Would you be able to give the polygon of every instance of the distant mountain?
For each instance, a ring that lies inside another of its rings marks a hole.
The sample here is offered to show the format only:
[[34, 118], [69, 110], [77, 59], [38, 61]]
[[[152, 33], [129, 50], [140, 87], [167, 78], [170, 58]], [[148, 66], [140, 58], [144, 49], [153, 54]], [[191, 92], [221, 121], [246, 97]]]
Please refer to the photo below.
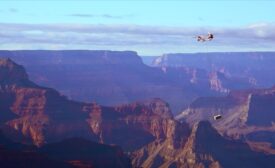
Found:
[[149, 66], [151, 66], [156, 58], [158, 56], [141, 56], [143, 63]]
[[[275, 87], [268, 89], [260, 89], [237, 91], [233, 91], [226, 97], [205, 97], [199, 98], [192, 103], [191, 103], [189, 107], [176, 117], [177, 119], [185, 121], [192, 125], [202, 120], [207, 120], [211, 122], [221, 133], [227, 136], [232, 137], [236, 139], [241, 139], [247, 141], [255, 150], [264, 151], [268, 153], [275, 153], [274, 143], [275, 131], [275, 115], [274, 111], [275, 107]], [[212, 116], [222, 114], [222, 119], [215, 121]]]
[[246, 168], [272, 167], [275, 160], [275, 156], [267, 155], [252, 151], [247, 144], [240, 141], [229, 140], [223, 137], [213, 128], [209, 122], [205, 121], [201, 121], [193, 126], [190, 136], [186, 138], [186, 134], [182, 134], [181, 132], [177, 132], [166, 140], [161, 142], [153, 142], [137, 151], [133, 154], [134, 160], [133, 159], [134, 166], [140, 167], [151, 168], [159, 167], [162, 168], [168, 167], [193, 168]]
[[167, 67], [162, 68], [156, 67], [150, 67], [144, 64], [136, 52], [126, 51], [87, 51], [83, 50], [61, 51], [41, 51], [0, 51], [0, 57], [8, 57], [25, 66], [29, 75], [31, 80], [40, 85], [54, 88], [71, 99], [81, 101], [90, 102], [95, 101], [103, 105], [113, 106], [113, 105], [129, 103], [135, 101], [156, 98], [160, 98], [169, 103], [173, 113], [177, 113], [183, 110], [191, 101], [200, 96], [219, 95], [225, 94], [232, 88], [242, 88], [253, 87], [253, 84], [242, 78], [236, 78], [228, 76], [222, 72], [208, 72], [199, 68], [179, 67], [181, 68]]
[[216, 71], [222, 72], [228, 76], [240, 78], [244, 78], [251, 83], [253, 83], [258, 87], [272, 87], [275, 83], [275, 78], [273, 74], [275, 67], [275, 52], [219, 52], [215, 53], [190, 53], [166, 54], [157, 58], [153, 61], [152, 66], [163, 67], [182, 67], [199, 68], [209, 71], [207, 72]]

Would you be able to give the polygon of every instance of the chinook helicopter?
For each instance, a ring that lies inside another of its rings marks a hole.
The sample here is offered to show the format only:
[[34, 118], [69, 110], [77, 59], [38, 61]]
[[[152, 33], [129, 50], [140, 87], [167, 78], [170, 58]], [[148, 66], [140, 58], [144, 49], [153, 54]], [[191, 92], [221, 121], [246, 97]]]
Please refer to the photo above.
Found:
[[201, 42], [210, 41], [214, 39], [214, 35], [212, 33], [208, 33], [208, 35], [206, 36], [200, 35], [196, 37], [198, 42]]

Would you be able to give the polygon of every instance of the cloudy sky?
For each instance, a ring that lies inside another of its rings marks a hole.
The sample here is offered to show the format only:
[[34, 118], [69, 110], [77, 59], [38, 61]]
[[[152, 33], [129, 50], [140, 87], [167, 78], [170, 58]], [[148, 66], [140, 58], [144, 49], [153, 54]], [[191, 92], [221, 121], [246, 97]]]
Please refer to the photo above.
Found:
[[[242, 0], [222, 0], [224, 1], [190, 0], [152, 0], [148, 1], [144, 0], [123, 1], [111, 0], [93, 1], [39, 0], [35, 1], [11, 0], [0, 0], [0, 49], [6, 49], [10, 50], [19, 49], [86, 49], [94, 50], [96, 49], [121, 50], [135, 50], [141, 55], [160, 55], [164, 53], [187, 52], [237, 51], [275, 51], [275, 1], [271, 0], [252, 0], [248, 1]], [[196, 42], [194, 36], [202, 34], [207, 34], [208, 31], [214, 33], [216, 38], [210, 42], [200, 43]]]

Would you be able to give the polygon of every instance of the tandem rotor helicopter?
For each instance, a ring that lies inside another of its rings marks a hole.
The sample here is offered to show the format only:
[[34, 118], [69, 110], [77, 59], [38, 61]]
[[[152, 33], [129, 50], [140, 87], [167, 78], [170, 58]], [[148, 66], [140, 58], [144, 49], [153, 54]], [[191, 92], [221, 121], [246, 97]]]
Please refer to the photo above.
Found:
[[210, 41], [214, 39], [214, 35], [213, 34], [208, 32], [208, 34], [206, 35], [199, 35], [195, 37], [199, 43], [200, 42]]

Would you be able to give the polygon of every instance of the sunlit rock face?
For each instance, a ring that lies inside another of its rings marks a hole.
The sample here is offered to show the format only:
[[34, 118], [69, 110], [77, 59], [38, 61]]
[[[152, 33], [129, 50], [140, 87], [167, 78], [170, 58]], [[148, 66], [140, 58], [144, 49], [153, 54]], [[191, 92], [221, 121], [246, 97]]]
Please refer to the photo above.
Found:
[[[208, 121], [202, 121], [193, 125], [192, 131], [188, 134], [182, 134], [178, 129], [177, 132], [181, 138], [172, 138], [168, 140], [161, 142], [155, 142], [151, 143], [137, 151], [133, 154], [133, 165], [147, 168], [162, 167], [200, 168], [223, 168], [240, 167], [255, 168], [263, 166], [272, 168], [275, 157], [274, 156], [270, 156], [255, 152], [250, 149], [249, 145], [240, 141], [230, 140], [223, 137], [214, 129]], [[171, 145], [171, 142], [180, 142], [178, 146]]]
[[[222, 134], [236, 139], [240, 139], [244, 140], [249, 143], [252, 148], [258, 151], [262, 151], [273, 154], [275, 153], [273, 142], [272, 140], [275, 134], [275, 129], [274, 124], [275, 120], [274, 113], [275, 95], [275, 91], [274, 87], [267, 89], [258, 89], [244, 90], [234, 91], [230, 93], [227, 97], [209, 97], [199, 98], [192, 103], [191, 103], [189, 107], [176, 117], [179, 120], [184, 120], [192, 125], [197, 122], [203, 120], [207, 120], [212, 123], [215, 128]], [[214, 115], [222, 115], [222, 119], [218, 120], [214, 120]]]
[[[95, 103], [83, 103], [72, 101], [61, 95], [55, 90], [38, 86], [28, 81], [28, 79], [22, 77], [22, 80], [29, 82], [22, 83], [20, 80], [16, 80], [12, 83], [7, 84], [1, 88], [0, 95], [1, 100], [0, 105], [3, 116], [3, 120], [1, 124], [2, 129], [8, 136], [17, 141], [38, 146], [72, 137], [81, 137], [97, 141], [104, 143], [121, 145], [120, 146], [129, 151], [136, 149], [156, 139], [163, 139], [167, 137], [169, 130], [169, 122], [173, 122], [173, 116], [168, 104], [160, 99], [155, 98], [151, 100], [136, 102], [129, 104], [111, 107], [102, 106]], [[20, 66], [9, 60], [7, 65], [3, 64], [0, 69], [13, 64], [14, 70]], [[27, 75], [22, 67], [19, 74]], [[10, 73], [13, 73], [12, 68]]]
[[[32, 143], [38, 146], [42, 145], [48, 141], [59, 140], [67, 137], [76, 136], [92, 137], [94, 135], [86, 133], [90, 130], [88, 125], [82, 122], [89, 115], [81, 112], [83, 104], [77, 102], [69, 101], [63, 96], [62, 96], [55, 90], [38, 86], [28, 80], [27, 75], [24, 69], [10, 60], [4, 60], [5, 63], [0, 64], [0, 71], [8, 77], [0, 82], [1, 86], [0, 93], [1, 103], [0, 101], [1, 112], [3, 115], [1, 126], [4, 132], [11, 137], [21, 142]], [[6, 73], [11, 74], [17, 74], [15, 75], [6, 75]], [[5, 71], [8, 67], [10, 71]]]

